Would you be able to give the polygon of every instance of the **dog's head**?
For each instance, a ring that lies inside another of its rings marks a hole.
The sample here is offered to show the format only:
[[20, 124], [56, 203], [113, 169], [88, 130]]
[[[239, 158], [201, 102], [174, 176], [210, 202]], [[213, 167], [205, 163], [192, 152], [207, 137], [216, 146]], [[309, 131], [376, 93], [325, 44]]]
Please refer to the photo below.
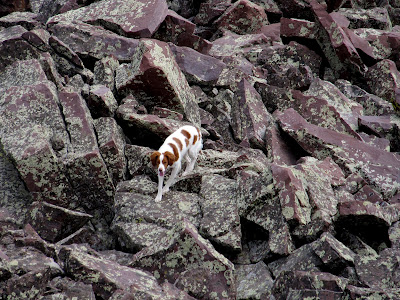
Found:
[[172, 165], [175, 161], [175, 157], [173, 153], [166, 151], [168, 152], [161, 153], [158, 151], [154, 151], [156, 152], [153, 152], [150, 158], [152, 163], [154, 167], [158, 168], [158, 175], [163, 177], [168, 166]]

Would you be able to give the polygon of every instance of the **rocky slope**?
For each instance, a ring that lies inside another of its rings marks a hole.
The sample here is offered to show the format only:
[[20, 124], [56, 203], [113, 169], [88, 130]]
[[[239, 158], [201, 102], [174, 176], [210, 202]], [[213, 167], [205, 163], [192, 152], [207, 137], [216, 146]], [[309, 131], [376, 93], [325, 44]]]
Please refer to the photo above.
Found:
[[[305, 299], [400, 299], [400, 72], [400, 3], [394, 0], [370, 1], [231, 0], [58, 0], [0, 0], [0, 299]], [[154, 201], [157, 188], [157, 177], [148, 157], [172, 131], [187, 123], [202, 127], [204, 148], [193, 173], [180, 178], [159, 204]]]

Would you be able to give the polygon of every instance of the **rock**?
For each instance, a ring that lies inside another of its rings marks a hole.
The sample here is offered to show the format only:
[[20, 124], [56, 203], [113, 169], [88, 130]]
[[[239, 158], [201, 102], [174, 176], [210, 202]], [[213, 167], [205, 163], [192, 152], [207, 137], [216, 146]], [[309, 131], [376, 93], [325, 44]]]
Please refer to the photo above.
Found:
[[125, 155], [127, 160], [127, 164], [128, 171], [130, 176], [135, 176], [141, 174], [150, 174], [153, 167], [149, 166], [150, 162], [150, 157], [153, 151], [151, 148], [135, 145], [131, 145], [127, 144], [125, 147]]
[[199, 195], [201, 196], [199, 203], [201, 209], [202, 215], [200, 223], [199, 232], [205, 237], [216, 244], [219, 247], [228, 248], [229, 251], [233, 252], [237, 252], [241, 250], [241, 231], [239, 213], [235, 198], [237, 187], [236, 181], [234, 180], [225, 178], [219, 175], [211, 175], [209, 176], [203, 176]]
[[77, 66], [83, 69], [84, 67], [82, 60], [79, 57], [71, 48], [56, 37], [52, 35], [49, 39], [49, 45], [60, 55], [66, 58], [72, 62]]
[[119, 290], [128, 292], [132, 295], [139, 295], [158, 298], [163, 298], [165, 294], [162, 289], [157, 283], [156, 279], [148, 273], [132, 268], [120, 265], [104, 258], [94, 251], [83, 246], [63, 246], [60, 251], [60, 259], [65, 263], [65, 271], [73, 278], [88, 284], [92, 285], [95, 295], [104, 298], [108, 298], [115, 292]]
[[263, 8], [247, 0], [240, 0], [233, 4], [214, 22], [219, 28], [223, 29], [227, 29], [238, 34], [243, 34], [256, 33], [263, 25], [268, 24], [267, 16]]
[[267, 266], [262, 262], [258, 262], [260, 263], [249, 265], [235, 265], [235, 273], [237, 277], [237, 299], [248, 299], [250, 298], [261, 299], [268, 296], [273, 285], [273, 280], [269, 270]]
[[[66, 12], [55, 16], [49, 19], [47, 23], [50, 26], [55, 23], [64, 22], [79, 21], [91, 24], [100, 24], [106, 28], [116, 32], [122, 36], [133, 37], [150, 37], [155, 31], [164, 19], [167, 13], [167, 6], [165, 2], [156, 0], [148, 1], [133, 0], [125, 1], [116, 0], [118, 1], [106, 1], [96, 2], [84, 7]], [[130, 14], [130, 12], [135, 10], [136, 14]]]
[[199, 13], [195, 16], [194, 21], [197, 25], [206, 25], [210, 24], [225, 12], [226, 9], [231, 5], [231, 1], [229, 0], [207, 0], [207, 1], [200, 3]]
[[[282, 129], [293, 137], [303, 148], [317, 158], [324, 159], [329, 155], [342, 169], [346, 173], [359, 172], [367, 181], [372, 186], [382, 193], [385, 199], [392, 197], [396, 193], [395, 188], [398, 184], [397, 174], [399, 167], [399, 159], [395, 153], [389, 153], [366, 144], [349, 136], [327, 129], [307, 123], [301, 116], [292, 109], [288, 109], [283, 113], [278, 113], [276, 117]], [[357, 170], [365, 170], [360, 172]]]
[[88, 214], [71, 210], [51, 204], [44, 202], [33, 202], [30, 208], [30, 211], [27, 217], [26, 222], [32, 225], [35, 230], [37, 231], [41, 238], [51, 242], [57, 242], [80, 228], [92, 218], [92, 216]]
[[115, 72], [116, 70], [119, 66], [119, 62], [116, 56], [115, 56], [111, 54], [111, 55], [103, 57], [103, 58], [95, 63], [94, 70], [94, 84], [97, 85], [99, 84], [107, 87], [113, 92], [115, 92]]
[[131, 266], [135, 268], [139, 268], [147, 271], [154, 275], [160, 283], [166, 280], [197, 298], [204, 299], [215, 297], [219, 299], [231, 299], [235, 294], [236, 288], [233, 272], [234, 268], [233, 264], [215, 250], [209, 242], [201, 237], [194, 226], [185, 220], [184, 222], [180, 223], [162, 239], [156, 241], [149, 247], [142, 250], [134, 255]]
[[336, 23], [323, 6], [315, 1], [310, 3], [315, 19], [316, 29], [318, 33], [316, 40], [320, 46], [329, 62], [330, 66], [333, 70], [335, 78], [348, 78], [353, 74], [361, 74], [366, 70], [366, 66], [363, 63], [357, 51], [341, 27]]
[[[38, 17], [38, 15], [34, 13], [25, 11], [26, 12], [14, 12], [0, 18], [0, 26], [5, 27], [10, 27], [14, 26], [19, 25], [23, 27], [28, 30], [30, 30], [34, 28], [39, 26]], [[1, 11], [0, 14], [1, 16]]]
[[118, 107], [118, 104], [111, 90], [107, 87], [103, 85], [94, 85], [90, 87], [89, 96], [87, 103], [92, 115], [94, 118], [105, 117], [113, 117]]
[[255, 89], [251, 86], [249, 82], [244, 79], [238, 84], [238, 89], [232, 103], [232, 125], [235, 137], [242, 145], [253, 146], [260, 148], [265, 148], [265, 136], [266, 130], [273, 122], [273, 118], [268, 112], [263, 103], [260, 96]]
[[292, 271], [287, 271], [282, 273], [276, 280], [273, 287], [273, 295], [278, 299], [302, 299], [310, 297], [321, 297], [325, 299], [341, 299], [344, 295], [344, 291], [347, 284], [347, 280], [329, 273], [319, 272], [307, 272], [294, 270]]
[[366, 74], [366, 79], [367, 79], [371, 89], [374, 94], [386, 100], [391, 103], [396, 111], [399, 111], [400, 107], [400, 92], [399, 88], [400, 84], [400, 74], [396, 67], [395, 62], [386, 59], [379, 62], [373, 66], [369, 68]]
[[[85, 58], [98, 60], [108, 55], [114, 55], [119, 60], [127, 62], [130, 61], [137, 48], [139, 41], [136, 39], [124, 37], [103, 29], [99, 27], [84, 23], [76, 22], [72, 23], [68, 22], [59, 22], [49, 27], [48, 31], [63, 42], [83, 59]], [[97, 45], [94, 47], [91, 45]]]
[[113, 118], [101, 118], [94, 120], [94, 124], [97, 136], [99, 147], [100, 152], [108, 169], [109, 172], [112, 177], [115, 187], [119, 181], [125, 180], [125, 172], [127, 165], [125, 154], [125, 142], [124, 135], [122, 130]]
[[74, 281], [66, 277], [56, 277], [50, 281], [47, 287], [52, 292], [47, 292], [45, 297], [42, 298], [48, 300], [53, 298], [60, 297], [61, 299], [66, 298], [89, 299], [94, 299], [95, 297], [92, 286], [90, 284], [86, 284], [81, 282]]
[[311, 39], [315, 39], [315, 38], [317, 34], [315, 27], [315, 23], [310, 21], [297, 19], [281, 18], [280, 23], [281, 25], [280, 32], [283, 37], [298, 37]]
[[132, 93], [138, 96], [142, 100], [147, 108], [156, 105], [169, 108], [184, 114], [185, 118], [194, 124], [200, 124], [200, 118], [197, 103], [183, 74], [176, 62], [171, 51], [166, 43], [148, 39], [142, 39], [140, 45], [130, 65], [124, 64], [117, 69], [116, 80], [116, 85], [117, 89], [120, 94], [127, 94]]
[[73, 149], [68, 155], [66, 161], [68, 177], [73, 187], [75, 192], [79, 197], [82, 205], [87, 209], [91, 210], [101, 208], [106, 215], [108, 214], [107, 209], [111, 208], [114, 189], [111, 177], [99, 150], [93, 124], [93, 120], [90, 114], [85, 102], [79, 94], [72, 92], [60, 92], [59, 99], [63, 109], [63, 113]]
[[338, 11], [347, 18], [350, 22], [350, 28], [354, 29], [359, 28], [372, 28], [391, 31], [392, 26], [388, 12], [386, 8], [382, 7], [377, 7], [368, 9], [356, 8], [342, 8]]
[[0, 16], [6, 15], [10, 13], [20, 11], [24, 11], [28, 10], [29, 6], [30, 6], [30, 2], [26, 0], [16, 0], [10, 1], [2, 0], [0, 3]]
[[29, 44], [22, 36], [27, 30], [20, 25], [16, 25], [5, 29], [0, 32], [0, 69], [2, 70], [16, 61], [14, 60], [24, 60], [28, 57], [31, 59], [37, 59], [40, 55], [36, 48]]
[[363, 106], [365, 116], [375, 115], [378, 116], [382, 115], [391, 114], [394, 112], [393, 106], [388, 102], [377, 96], [369, 93], [357, 86], [352, 84], [348, 81], [344, 80], [338, 80], [334, 83], [344, 95], [350, 99], [357, 102]]
[[178, 47], [174, 45], [169, 45], [174, 55], [176, 61], [178, 65], [182, 71], [185, 75], [189, 83], [193, 84], [204, 85], [211, 85], [216, 83], [222, 71], [225, 66], [225, 64], [219, 60], [211, 56], [205, 55], [186, 47]]

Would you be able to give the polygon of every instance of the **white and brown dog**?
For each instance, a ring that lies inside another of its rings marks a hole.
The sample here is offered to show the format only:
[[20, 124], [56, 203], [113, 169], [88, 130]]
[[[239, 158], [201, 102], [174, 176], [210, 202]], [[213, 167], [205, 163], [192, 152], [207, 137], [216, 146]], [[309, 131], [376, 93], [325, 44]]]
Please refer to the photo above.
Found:
[[[181, 168], [183, 158], [185, 158], [187, 162], [186, 169], [182, 175], [185, 175], [193, 170], [197, 157], [203, 146], [202, 137], [200, 130], [193, 126], [187, 125], [180, 128], [169, 136], [168, 136], [163, 144], [158, 151], [153, 152], [151, 156], [151, 161], [154, 167], [157, 167], [158, 177], [158, 193], [155, 199], [156, 203], [162, 200], [162, 194], [168, 192], [171, 185], [173, 184], [174, 180]], [[172, 172], [164, 187], [163, 186], [164, 177], [168, 166], [172, 166]]]

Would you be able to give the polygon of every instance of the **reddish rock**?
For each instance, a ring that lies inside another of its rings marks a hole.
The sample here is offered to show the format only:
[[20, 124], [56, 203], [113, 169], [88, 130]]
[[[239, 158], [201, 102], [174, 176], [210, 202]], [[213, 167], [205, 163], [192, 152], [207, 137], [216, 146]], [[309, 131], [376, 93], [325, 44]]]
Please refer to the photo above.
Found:
[[231, 5], [214, 23], [221, 29], [227, 29], [238, 34], [245, 34], [254, 33], [260, 29], [263, 25], [268, 24], [267, 16], [263, 8], [247, 0], [240, 0]]
[[75, 52], [60, 40], [56, 37], [52, 36], [49, 39], [49, 45], [59, 54], [65, 57], [75, 64], [76, 65], [81, 68], [84, 68], [83, 62]]
[[185, 290], [195, 297], [205, 299], [210, 298], [212, 294], [219, 299], [230, 299], [234, 296], [236, 291], [234, 275], [233, 272], [234, 268], [233, 264], [223, 256], [217, 252], [211, 244], [200, 236], [194, 226], [185, 220], [184, 222], [177, 225], [175, 230], [171, 231], [168, 236], [153, 242], [151, 246], [144, 249], [134, 255], [132, 262], [130, 266], [142, 269], [153, 274], [157, 277], [159, 282], [168, 281], [177, 287]]
[[146, 39], [142, 39], [133, 60], [131, 64], [122, 65], [118, 68], [116, 78], [116, 85], [117, 89], [120, 94], [127, 94], [132, 93], [137, 96], [143, 101], [146, 107], [159, 106], [168, 108], [184, 114], [185, 118], [195, 124], [200, 124], [200, 119], [197, 102], [191, 90], [170, 49], [166, 43], [154, 40]]
[[115, 55], [110, 55], [104, 57], [100, 60], [95, 63], [94, 70], [94, 77], [93, 82], [95, 85], [99, 84], [108, 87], [111, 91], [115, 92], [115, 72], [116, 70], [119, 66], [119, 62]]
[[389, 153], [364, 143], [350, 136], [307, 123], [299, 114], [292, 109], [288, 109], [283, 113], [277, 113], [276, 117], [282, 129], [295, 139], [303, 148], [317, 158], [322, 159], [331, 156], [336, 163], [347, 173], [351, 173], [357, 171], [366, 179], [368, 183], [382, 193], [385, 199], [392, 197], [396, 192], [399, 182], [400, 159], [396, 153]]
[[48, 30], [51, 33], [67, 45], [73, 51], [82, 57], [86, 57], [98, 60], [107, 55], [114, 55], [119, 60], [128, 62], [130, 61], [139, 43], [137, 39], [133, 39], [124, 37], [103, 29], [99, 27], [79, 22], [73, 23], [60, 22], [51, 26]]
[[292, 147], [286, 142], [284, 138], [281, 134], [277, 126], [272, 126], [267, 129], [265, 138], [266, 142], [266, 148], [268, 152], [268, 156], [271, 161], [278, 165], [295, 165], [298, 158], [294, 152], [292, 151]]
[[198, 14], [196, 15], [193, 22], [199, 25], [205, 25], [210, 24], [216, 19], [222, 15], [225, 11], [231, 4], [231, 0], [208, 0], [206, 1], [201, 3], [200, 6]]
[[40, 29], [34, 29], [30, 31], [28, 31], [22, 34], [22, 37], [31, 44], [42, 51], [48, 51], [50, 50], [49, 43], [50, 34], [48, 31], [38, 28]]
[[[20, 25], [28, 30], [30, 30], [34, 28], [35, 27], [39, 27], [38, 16], [37, 14], [29, 12], [14, 12], [6, 16], [0, 18], [0, 26], [5, 27], [10, 27], [18, 25]], [[0, 16], [1, 14], [1, 8], [0, 10]]]
[[363, 63], [370, 65], [372, 61], [374, 63], [377, 59], [382, 58], [380, 54], [376, 53], [376, 48], [375, 50], [373, 46], [371, 46], [367, 40], [355, 34], [353, 30], [345, 28], [342, 28], [345, 33], [348, 37], [355, 48], [357, 49], [358, 53], [364, 54], [367, 56], [363, 58]]
[[332, 16], [329, 15], [324, 6], [313, 0], [310, 4], [315, 18], [316, 29], [318, 33], [317, 40], [330, 64], [330, 66], [333, 70], [336, 78], [344, 78], [349, 77], [353, 74], [361, 74], [365, 71], [366, 67], [363, 63], [357, 51], [341, 27], [333, 20]]
[[26, 222], [32, 225], [42, 238], [53, 243], [59, 241], [80, 228], [92, 218], [92, 216], [88, 214], [71, 210], [61, 207], [44, 202], [34, 202], [31, 206]]
[[347, 18], [350, 22], [349, 28], [355, 29], [358, 28], [373, 28], [382, 30], [386, 30], [391, 31], [392, 26], [388, 12], [386, 8], [382, 7], [376, 7], [367, 9], [359, 8], [342, 8], [338, 11]]
[[20, 11], [26, 11], [30, 9], [30, 1], [28, 0], [1, 0], [0, 3], [0, 16], [6, 15], [13, 12]]
[[268, 112], [263, 104], [260, 96], [254, 88], [244, 79], [238, 84], [238, 90], [233, 101], [232, 110], [232, 125], [235, 138], [243, 144], [248, 146], [252, 145], [263, 148], [265, 144], [265, 136], [266, 130], [273, 122], [272, 117]]
[[[47, 24], [51, 26], [55, 23], [63, 22], [80, 21], [91, 24], [101, 24], [106, 28], [117, 32], [121, 35], [129, 37], [150, 37], [157, 29], [166, 16], [168, 10], [166, 2], [156, 0], [146, 1], [131, 0], [127, 1], [121, 0], [115, 1], [106, 1], [96, 2], [84, 7], [61, 14], [55, 16], [48, 20]], [[132, 10], [137, 13], [131, 14]]]
[[381, 61], [369, 68], [365, 76], [368, 81], [370, 88], [374, 94], [392, 103], [393, 107], [396, 111], [400, 111], [400, 72], [397, 70], [396, 65], [393, 61], [386, 59]]
[[87, 103], [92, 115], [94, 118], [105, 117], [113, 117], [115, 112], [118, 108], [118, 104], [111, 90], [107, 87], [103, 85], [94, 85], [90, 87], [89, 96]]
[[183, 120], [183, 115], [174, 111], [170, 110], [166, 108], [156, 107], [154, 107], [152, 113], [153, 114], [161, 118], [174, 119], [172, 120], [181, 121]]
[[237, 299], [249, 299], [253, 298], [257, 299], [263, 299], [263, 297], [267, 298], [269, 295], [273, 284], [273, 280], [270, 272], [267, 266], [262, 262], [257, 262], [259, 263], [248, 265], [235, 265], [235, 273], [237, 277]]
[[295, 37], [313, 39], [315, 38], [317, 33], [315, 28], [315, 24], [316, 23], [305, 20], [297, 19], [281, 18], [280, 23], [280, 32], [283, 37]]
[[226, 65], [222, 61], [210, 56], [202, 54], [192, 49], [185, 47], [178, 47], [174, 45], [169, 45], [175, 57], [176, 62], [179, 66], [189, 82], [193, 84], [208, 85], [215, 84], [223, 70]]
[[118, 182], [125, 179], [125, 172], [127, 164], [125, 156], [125, 137], [122, 130], [113, 118], [100, 118], [94, 121], [95, 128], [98, 141], [99, 147], [100, 152], [107, 166], [109, 172], [112, 177], [114, 185], [116, 186]]

